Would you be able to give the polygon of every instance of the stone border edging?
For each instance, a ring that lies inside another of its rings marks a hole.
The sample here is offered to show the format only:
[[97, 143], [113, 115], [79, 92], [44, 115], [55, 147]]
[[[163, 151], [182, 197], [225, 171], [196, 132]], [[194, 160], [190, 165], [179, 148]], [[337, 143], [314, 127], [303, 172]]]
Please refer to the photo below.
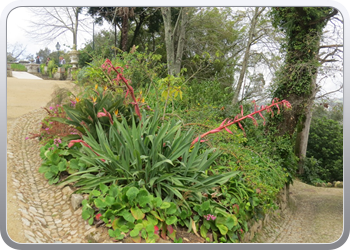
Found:
[[55, 243], [59, 242], [66, 243], [89, 243], [88, 236], [94, 234], [98, 234], [97, 230], [94, 226], [90, 226], [81, 216], [82, 211], [81, 206], [78, 210], [74, 211], [70, 205], [70, 196], [60, 188], [54, 185], [49, 185], [47, 180], [37, 171], [41, 164], [41, 159], [39, 153], [40, 145], [37, 140], [25, 140], [29, 135], [30, 132], [38, 131], [40, 123], [45, 116], [45, 110], [39, 110], [35, 110], [16, 119], [12, 125], [7, 136], [7, 167], [12, 169], [11, 184], [14, 188], [15, 198], [18, 204], [25, 237], [25, 242], [30, 243]]

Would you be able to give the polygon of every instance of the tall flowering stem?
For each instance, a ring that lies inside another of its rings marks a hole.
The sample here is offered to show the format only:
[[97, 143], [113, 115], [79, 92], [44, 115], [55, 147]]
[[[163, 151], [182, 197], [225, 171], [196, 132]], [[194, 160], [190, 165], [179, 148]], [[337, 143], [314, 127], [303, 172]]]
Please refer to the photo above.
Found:
[[[84, 146], [90, 148], [97, 156], [101, 156], [93, 150], [91, 146], [87, 144], [84, 140], [79, 139], [77, 140], [71, 140], [68, 145], [68, 148], [70, 148], [76, 143], [80, 143]], [[102, 158], [101, 161], [105, 162], [104, 158], [103, 160]]]
[[110, 113], [105, 110], [107, 109], [103, 108], [104, 112], [99, 112], [97, 115], [98, 118], [103, 117], [108, 117], [110, 121], [110, 122], [113, 126], [113, 120]]
[[[265, 106], [261, 106], [259, 110], [254, 100], [254, 112], [251, 113], [245, 116], [243, 116], [243, 107], [242, 105], [240, 106], [241, 110], [240, 114], [239, 114], [232, 120], [225, 119], [220, 125], [220, 126], [201, 135], [192, 141], [191, 145], [194, 145], [201, 137], [201, 139], [210, 134], [213, 134], [219, 132], [224, 129], [231, 134], [234, 134], [227, 128], [235, 123], [239, 124], [238, 125], [243, 131], [245, 133], [244, 129], [241, 124], [240, 121], [244, 120], [244, 119], [248, 118], [252, 119], [255, 126], [259, 126], [256, 120], [253, 116], [256, 114], [259, 114], [261, 118], [262, 117], [264, 121], [264, 126], [265, 124], [265, 119], [261, 112], [265, 111], [272, 114], [270, 115], [273, 116], [274, 114], [272, 108], [275, 107], [278, 109], [277, 114], [281, 113], [280, 112], [280, 107], [278, 106], [284, 107], [288, 109], [291, 108], [291, 104], [288, 101], [284, 100], [280, 101], [276, 98], [274, 98], [271, 105]], [[203, 143], [204, 140], [199, 141]]]
[[121, 80], [123, 81], [127, 88], [127, 92], [125, 96], [126, 98], [130, 92], [130, 95], [133, 100], [132, 104], [134, 105], [135, 111], [141, 121], [141, 115], [139, 107], [138, 102], [135, 97], [133, 88], [129, 85], [128, 81], [122, 74], [123, 72], [123, 68], [121, 67], [114, 67], [112, 63], [109, 59], [106, 59], [105, 63], [101, 66], [102, 68], [107, 70], [109, 74], [112, 70], [116, 72], [117, 73], [117, 77], [114, 79], [113, 80], [117, 82], [118, 82]]

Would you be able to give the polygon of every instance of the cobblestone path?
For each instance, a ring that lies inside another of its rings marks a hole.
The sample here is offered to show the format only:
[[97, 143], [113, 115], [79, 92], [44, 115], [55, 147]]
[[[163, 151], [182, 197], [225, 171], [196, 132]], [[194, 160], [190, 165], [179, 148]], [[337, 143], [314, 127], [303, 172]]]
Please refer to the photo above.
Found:
[[41, 121], [45, 115], [45, 111], [41, 110], [36, 110], [17, 119], [12, 126], [8, 134], [7, 163], [8, 168], [12, 168], [12, 182], [16, 189], [16, 197], [18, 204], [18, 209], [22, 220], [25, 239], [22, 243], [53, 243], [57, 242], [68, 243], [88, 243], [86, 236], [96, 233], [97, 229], [89, 225], [81, 218], [81, 208], [75, 211], [71, 208], [69, 194], [62, 192], [61, 188], [53, 185], [49, 185], [43, 175], [38, 172], [41, 163], [41, 159], [38, 152], [40, 147], [37, 140], [24, 140], [30, 134], [28, 133], [38, 131]]
[[287, 209], [285, 214], [271, 222], [268, 227], [263, 229], [263, 234], [258, 237], [257, 242], [266, 243], [331, 243], [335, 242], [342, 236], [343, 230], [343, 188], [333, 188], [317, 187], [305, 184], [297, 180], [295, 180], [293, 185], [290, 186], [290, 194], [295, 201], [296, 206], [292, 209]]

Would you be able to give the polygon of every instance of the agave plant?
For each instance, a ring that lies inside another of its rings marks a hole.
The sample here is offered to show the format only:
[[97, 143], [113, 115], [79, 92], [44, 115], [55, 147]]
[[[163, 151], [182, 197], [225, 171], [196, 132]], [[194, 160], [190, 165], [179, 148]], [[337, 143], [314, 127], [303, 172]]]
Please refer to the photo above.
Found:
[[80, 159], [92, 167], [83, 172], [74, 173], [64, 181], [61, 185], [76, 181], [75, 186], [80, 187], [80, 191], [92, 190], [102, 183], [110, 183], [115, 182], [123, 186], [134, 186], [138, 188], [145, 188], [156, 196], [169, 201], [181, 200], [187, 205], [184, 193], [194, 201], [201, 202], [202, 194], [217, 186], [222, 185], [239, 172], [233, 172], [212, 176], [205, 175], [206, 171], [221, 153], [215, 149], [203, 149], [199, 142], [192, 147], [193, 131], [182, 131], [180, 123], [173, 119], [160, 124], [159, 114], [156, 112], [151, 116], [142, 115], [142, 122], [136, 124], [134, 118], [131, 127], [123, 116], [121, 123], [115, 117], [113, 124], [110, 128], [108, 135], [104, 132], [102, 125], [98, 123], [96, 127], [97, 139], [90, 135], [84, 136], [82, 141], [74, 141], [70, 144], [71, 148], [75, 142], [83, 145], [82, 150], [84, 154]]

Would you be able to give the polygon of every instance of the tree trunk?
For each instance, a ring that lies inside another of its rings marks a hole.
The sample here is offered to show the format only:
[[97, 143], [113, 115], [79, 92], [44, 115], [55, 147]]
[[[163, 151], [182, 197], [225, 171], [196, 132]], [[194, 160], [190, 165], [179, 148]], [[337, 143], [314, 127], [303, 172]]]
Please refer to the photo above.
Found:
[[312, 113], [312, 105], [314, 101], [316, 93], [316, 79], [319, 66], [318, 55], [322, 31], [331, 16], [337, 13], [335, 9], [324, 7], [309, 8], [295, 7], [285, 7], [281, 8], [277, 7], [273, 9], [274, 21], [274, 25], [285, 31], [287, 37], [285, 47], [287, 50], [285, 62], [281, 69], [277, 78], [278, 86], [275, 92], [275, 97], [289, 101], [293, 109], [288, 110], [282, 110], [282, 118], [275, 116], [269, 120], [270, 125], [277, 127], [278, 131], [273, 137], [289, 135], [292, 139], [295, 132], [297, 137], [294, 146], [294, 153], [299, 159], [299, 173], [303, 173], [302, 164], [303, 157], [305, 157]]
[[301, 125], [302, 128], [301, 131], [297, 131], [297, 135], [295, 147], [295, 153], [296, 155], [299, 159], [298, 170], [299, 174], [303, 174], [304, 172], [303, 165], [303, 161], [306, 156], [307, 147], [310, 128], [312, 117], [312, 109], [316, 94], [317, 90], [316, 89], [316, 74], [315, 77], [312, 82], [312, 92], [305, 111], [305, 118]]
[[77, 7], [74, 9], [75, 15], [75, 20], [73, 32], [73, 48], [74, 46], [75, 44], [75, 48], [77, 51], [77, 34], [78, 30], [79, 14], [79, 7]]
[[168, 74], [171, 75], [178, 76], [180, 72], [183, 52], [184, 45], [185, 41], [186, 27], [188, 23], [189, 7], [183, 7], [179, 14], [178, 20], [174, 28], [172, 27], [171, 22], [171, 7], [162, 7], [161, 9], [164, 22], [165, 34], [165, 41], [167, 54], [167, 58]]
[[124, 51], [128, 50], [127, 49], [128, 33], [129, 20], [128, 15], [127, 13], [124, 13], [122, 23], [122, 28], [121, 49]]
[[180, 74], [182, 58], [185, 41], [186, 27], [188, 23], [189, 7], [183, 7], [181, 13], [181, 23], [179, 29], [179, 34], [178, 43], [177, 47], [175, 60], [174, 67], [174, 73], [175, 75], [179, 75]]
[[249, 31], [248, 40], [242, 64], [242, 69], [241, 69], [239, 78], [234, 94], [232, 101], [232, 105], [236, 105], [237, 104], [240, 91], [241, 91], [242, 85], [247, 68], [248, 62], [250, 55], [250, 50], [253, 40], [254, 33], [256, 32], [256, 26], [258, 19], [259, 16], [264, 8], [263, 9], [259, 11], [259, 7], [256, 7], [254, 13], [251, 23], [250, 29]]
[[174, 47], [173, 34], [171, 24], [171, 7], [162, 7], [161, 9], [164, 22], [165, 34], [165, 41], [167, 56], [167, 60], [168, 74], [170, 75], [174, 75], [174, 71], [173, 67], [174, 63]]

